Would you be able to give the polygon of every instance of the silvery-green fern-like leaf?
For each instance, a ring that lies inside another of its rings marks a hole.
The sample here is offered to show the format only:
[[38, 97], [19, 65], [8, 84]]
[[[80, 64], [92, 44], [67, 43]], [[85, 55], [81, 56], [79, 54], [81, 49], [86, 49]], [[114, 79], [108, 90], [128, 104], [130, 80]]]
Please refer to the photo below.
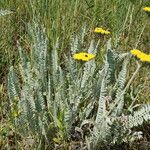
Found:
[[86, 25], [85, 23], [82, 27], [81, 32], [81, 41], [80, 39], [81, 44], [83, 44], [86, 31]]
[[126, 122], [126, 126], [129, 128], [135, 127], [139, 125], [143, 124], [144, 121], [146, 121], [150, 120], [150, 105], [148, 104], [146, 104], [142, 106], [141, 109], [137, 110], [138, 111], [133, 112], [133, 115], [130, 115], [129, 114], [128, 119]]
[[106, 64], [108, 68], [107, 73], [108, 71], [107, 76], [108, 83], [109, 82], [111, 82], [109, 83], [114, 82], [115, 76], [116, 61], [115, 59], [114, 52], [112, 50], [108, 49], [107, 56], [106, 55], [106, 60], [105, 64]]
[[76, 35], [72, 36], [71, 41], [72, 41], [71, 44], [71, 53], [74, 54], [78, 52], [78, 48], [79, 44], [78, 37], [79, 36]]
[[52, 52], [51, 56], [52, 62], [53, 73], [54, 77], [56, 72], [57, 72], [58, 68], [58, 49], [59, 47], [58, 38], [54, 46], [53, 47], [52, 51], [51, 54]]
[[122, 53], [124, 54], [119, 54], [117, 58], [119, 62], [120, 61], [121, 61], [125, 59], [125, 57], [129, 56], [129, 53]]
[[69, 133], [72, 126], [74, 120], [76, 116], [76, 112], [71, 105], [66, 105], [65, 111], [64, 114], [64, 123], [66, 127], [67, 133]]
[[110, 140], [111, 142], [111, 133], [110, 135], [111, 131], [110, 133], [111, 128], [108, 123], [106, 118], [102, 118], [100, 123], [96, 125], [95, 125], [93, 133], [93, 137], [92, 137], [94, 148], [98, 146], [101, 142], [105, 143], [105, 142], [107, 143], [108, 141], [108, 144]]
[[88, 82], [90, 79], [91, 78], [93, 77], [95, 70], [96, 67], [95, 60], [90, 60], [92, 61], [86, 62], [86, 64], [84, 66], [83, 70], [83, 74], [81, 84], [81, 88], [85, 87]]
[[14, 71], [14, 67], [13, 66], [11, 67], [10, 68], [8, 76], [8, 80], [7, 87], [9, 96], [10, 104], [12, 104], [14, 99], [17, 97], [18, 99], [20, 95], [19, 90], [20, 92], [20, 87], [17, 75], [16, 74]]
[[101, 120], [104, 116], [106, 112], [106, 96], [107, 92], [106, 87], [107, 89], [106, 83], [106, 79], [104, 76], [103, 79], [101, 83], [100, 95], [98, 103], [98, 109], [95, 122], [97, 123], [97, 124], [101, 122]]
[[117, 108], [113, 108], [116, 110], [114, 110], [116, 113], [116, 115], [120, 115], [122, 111], [124, 104], [124, 97], [125, 91], [123, 91], [123, 90], [125, 86], [126, 81], [127, 67], [128, 63], [128, 59], [125, 59], [122, 65], [122, 68], [118, 76], [117, 83], [117, 87], [116, 94], [115, 103], [119, 104], [117, 106]]
[[88, 118], [89, 117], [91, 113], [94, 108], [94, 102], [93, 101], [89, 103], [86, 107], [83, 112], [85, 114], [85, 118]]
[[47, 93], [45, 93], [47, 98], [47, 105], [48, 109], [51, 109], [53, 105], [52, 94], [52, 87], [51, 83], [52, 85], [51, 80], [51, 76], [49, 73], [48, 77], [47, 90], [46, 89]]
[[32, 45], [31, 52], [31, 59], [32, 63], [30, 64], [34, 65], [34, 67], [38, 70], [40, 75], [43, 75], [39, 77], [42, 79], [43, 83], [45, 83], [46, 73], [46, 71], [47, 67], [46, 69], [47, 55], [47, 48], [48, 42], [46, 41], [48, 41], [46, 36], [45, 35], [45, 28], [43, 26], [39, 27], [38, 24], [31, 25], [29, 25], [29, 32], [31, 36], [31, 40], [32, 39], [34, 44]]
[[122, 68], [118, 76], [117, 82], [118, 84], [119, 89], [117, 90], [121, 90], [119, 91], [123, 90], [124, 87], [126, 82], [127, 66], [129, 61], [127, 60], [129, 59], [125, 59], [122, 65]]
[[89, 45], [88, 53], [96, 54], [96, 49], [94, 44], [94, 40], [91, 40], [90, 47]]

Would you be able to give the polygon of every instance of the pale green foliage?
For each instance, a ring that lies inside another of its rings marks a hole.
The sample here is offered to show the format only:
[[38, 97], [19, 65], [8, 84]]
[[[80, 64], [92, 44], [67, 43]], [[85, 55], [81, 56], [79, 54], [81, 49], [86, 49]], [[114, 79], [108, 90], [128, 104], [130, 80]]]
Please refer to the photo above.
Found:
[[[46, 92], [47, 85], [46, 76], [47, 78], [46, 71], [46, 61], [47, 45], [47, 41], [45, 37], [44, 31], [38, 27], [34, 23], [34, 28], [29, 28], [30, 30], [28, 31], [33, 32], [32, 34], [31, 40], [33, 40], [33, 43], [31, 51], [31, 58], [27, 58], [27, 57], [24, 50], [18, 45], [19, 52], [20, 56], [20, 63], [19, 68], [20, 78], [21, 84], [18, 83], [19, 81], [15, 79], [15, 73], [13, 67], [11, 67], [8, 77], [8, 92], [10, 96], [10, 99], [13, 104], [13, 100], [17, 95], [19, 99], [18, 105], [18, 109], [22, 113], [15, 117], [15, 126], [17, 127], [18, 131], [23, 133], [28, 136], [31, 134], [38, 135], [39, 139], [40, 138], [44, 135], [47, 140], [47, 134], [45, 130], [47, 129], [49, 120], [48, 117], [48, 112], [46, 111], [47, 107], [47, 104], [46, 104], [44, 92]], [[19, 86], [19, 90], [17, 93], [17, 88], [15, 88]], [[34, 29], [35, 31], [32, 30]]]
[[[13, 104], [14, 97], [19, 97], [18, 108], [22, 112], [15, 119], [15, 126], [17, 126], [18, 131], [24, 135], [31, 135], [36, 136], [36, 140], [40, 143], [36, 146], [39, 148], [43, 138], [48, 144], [52, 142], [54, 137], [58, 139], [65, 140], [76, 135], [73, 135], [75, 131], [71, 128], [77, 127], [87, 136], [88, 146], [89, 149], [94, 149], [102, 143], [112, 144], [117, 142], [122, 142], [126, 137], [130, 128], [140, 125], [145, 121], [149, 120], [150, 106], [148, 105], [143, 106], [139, 111], [128, 112], [123, 106], [126, 102], [125, 95], [130, 85], [132, 80], [127, 81], [127, 70], [129, 59], [129, 54], [118, 54], [111, 46], [111, 41], [109, 40], [107, 44], [106, 56], [104, 62], [104, 66], [100, 68], [95, 62], [95, 59], [85, 63], [73, 60], [72, 55], [77, 52], [84, 51], [95, 54], [97, 53], [98, 44], [92, 39], [88, 49], [83, 50], [84, 40], [86, 29], [84, 25], [82, 31], [79, 35], [72, 36], [71, 41], [71, 52], [64, 56], [65, 62], [62, 66], [59, 57], [59, 40], [57, 39], [55, 44], [48, 48], [48, 40], [45, 33], [45, 28], [35, 23], [29, 26], [29, 33], [31, 41], [31, 48], [29, 57], [18, 43], [18, 47], [20, 56], [20, 61], [19, 68], [17, 73], [20, 79], [18, 79], [13, 67], [11, 67], [8, 76], [8, 90], [10, 102]], [[93, 124], [93, 128], [89, 130], [91, 134], [87, 135], [83, 130], [85, 124]]]
[[10, 104], [12, 104], [12, 100], [16, 97], [19, 97], [19, 89], [20, 91], [19, 86], [18, 79], [14, 71], [13, 65], [11, 68], [10, 66], [10, 70], [8, 76], [8, 81], [7, 88], [9, 92], [9, 94], [8, 92], [9, 96]]
[[142, 125], [144, 121], [150, 120], [150, 105], [149, 104], [145, 104], [141, 107], [142, 108], [137, 111], [135, 111], [134, 110], [133, 115], [129, 115], [128, 117], [128, 121], [126, 122], [126, 126], [129, 128], [131, 128], [135, 126]]
[[[110, 145], [114, 143], [120, 143], [126, 140], [127, 137], [132, 135], [129, 135], [130, 128], [143, 124], [144, 121], [148, 121], [150, 119], [149, 116], [150, 112], [149, 109], [150, 105], [149, 104], [145, 105], [139, 110], [128, 112], [130, 114], [126, 116], [127, 112], [127, 111], [124, 107], [125, 101], [126, 103], [125, 96], [128, 88], [136, 74], [133, 75], [129, 81], [126, 80], [127, 76], [127, 70], [129, 59], [129, 55], [125, 54], [121, 56], [121, 55], [117, 54], [111, 47], [110, 49], [110, 43], [106, 43], [108, 44], [107, 49], [107, 55], [105, 63], [103, 72], [101, 77], [102, 77], [100, 89], [100, 94], [98, 104], [98, 111], [97, 111], [94, 129], [92, 133], [94, 135], [89, 139], [93, 141], [91, 145], [90, 149], [96, 148], [100, 148], [100, 143], [105, 145]], [[137, 70], [139, 69], [137, 65]], [[118, 69], [121, 68], [120, 70]], [[113, 78], [113, 83], [112, 81]]]

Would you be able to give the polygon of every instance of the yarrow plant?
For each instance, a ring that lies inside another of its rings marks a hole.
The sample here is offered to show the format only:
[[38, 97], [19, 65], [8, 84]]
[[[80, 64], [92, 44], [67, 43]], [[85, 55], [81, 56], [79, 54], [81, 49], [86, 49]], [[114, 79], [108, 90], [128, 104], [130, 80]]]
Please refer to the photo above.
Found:
[[[59, 149], [57, 145], [64, 146], [62, 149], [69, 149], [65, 147], [74, 141], [79, 141], [79, 145], [80, 149], [86, 149], [90, 150], [97, 149], [101, 149], [101, 145], [105, 144], [110, 146], [117, 143], [121, 143], [128, 140], [129, 134], [132, 138], [130, 128], [137, 126], [150, 119], [150, 104], [142, 105], [140, 109], [136, 108], [136, 112], [134, 109], [135, 107], [133, 102], [130, 106], [130, 109], [124, 106], [127, 101], [126, 94], [133, 80], [136, 76], [141, 66], [137, 62], [137, 68], [129, 80], [127, 80], [127, 73], [129, 65], [129, 53], [119, 54], [111, 47], [111, 39], [107, 42], [105, 58], [102, 67], [97, 63], [95, 61], [99, 42], [91, 41], [86, 53], [82, 51], [83, 43], [82, 39], [85, 37], [85, 32], [79, 35], [71, 37], [70, 55], [64, 55], [64, 61], [63, 65], [58, 58], [59, 42], [57, 41], [51, 48], [51, 53], [48, 52], [48, 39], [45, 33], [45, 28], [34, 22], [33, 25], [29, 25], [29, 33], [31, 37], [31, 49], [30, 56], [28, 56], [25, 50], [18, 44], [20, 59], [18, 70], [18, 74], [16, 74], [15, 67], [11, 65], [8, 75], [8, 90], [10, 109], [10, 116], [14, 116], [12, 120], [16, 130], [26, 141], [29, 136], [33, 141], [32, 149]], [[139, 57], [142, 52], [138, 50], [132, 50], [131, 53]], [[73, 143], [70, 148], [74, 149]], [[84, 61], [81, 66], [80, 61]], [[17, 77], [20, 72], [19, 78]]]
[[93, 54], [82, 52], [78, 53], [77, 53], [73, 55], [73, 57], [75, 60], [88, 61], [89, 61], [95, 57], [95, 55]]
[[146, 54], [141, 51], [137, 49], [134, 49], [129, 52], [134, 56], [135, 56], [139, 59], [141, 60], [139, 61], [146, 62], [150, 62], [150, 54]]
[[104, 28], [96, 27], [94, 31], [96, 33], [98, 33], [106, 35], [110, 34], [111, 33], [107, 30], [102, 29]]

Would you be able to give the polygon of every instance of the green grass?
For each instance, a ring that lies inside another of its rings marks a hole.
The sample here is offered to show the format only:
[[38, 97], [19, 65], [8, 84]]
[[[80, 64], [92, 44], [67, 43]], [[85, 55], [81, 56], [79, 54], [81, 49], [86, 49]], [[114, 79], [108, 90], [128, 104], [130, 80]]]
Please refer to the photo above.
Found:
[[[83, 25], [86, 24], [88, 31], [86, 38], [86, 42], [88, 46], [90, 40], [93, 38], [97, 39], [97, 36], [93, 33], [94, 27], [103, 27], [108, 29], [112, 34], [104, 39], [100, 39], [99, 52], [103, 51], [106, 41], [111, 37], [113, 42], [113, 46], [120, 52], [128, 52], [134, 48], [140, 49], [147, 53], [150, 53], [150, 27], [150, 15], [148, 15], [141, 9], [146, 6], [150, 6], [149, 0], [81, 0], [0, 0], [0, 9], [5, 10], [10, 10], [14, 13], [4, 16], [0, 16], [1, 27], [0, 28], [0, 92], [1, 100], [0, 104], [1, 108], [0, 116], [1, 122], [1, 126], [0, 130], [7, 132], [11, 128], [4, 124], [10, 120], [7, 117], [7, 102], [6, 79], [8, 72], [9, 67], [12, 65], [17, 65], [19, 60], [18, 56], [18, 52], [17, 41], [19, 41], [24, 47], [27, 53], [30, 51], [30, 40], [27, 35], [27, 27], [29, 22], [35, 20], [42, 24], [46, 27], [46, 33], [48, 37], [49, 41], [49, 46], [54, 45], [58, 38], [60, 45], [59, 53], [59, 57], [62, 58], [63, 54], [68, 52], [70, 47], [69, 45], [71, 37], [73, 33], [78, 33]], [[142, 91], [139, 93], [138, 100], [142, 102], [146, 102], [150, 100], [150, 96], [148, 91], [150, 90], [150, 77], [148, 67], [142, 69], [134, 83], [134, 88], [142, 84], [146, 80]], [[133, 68], [129, 68], [129, 70], [133, 71], [134, 65]]]

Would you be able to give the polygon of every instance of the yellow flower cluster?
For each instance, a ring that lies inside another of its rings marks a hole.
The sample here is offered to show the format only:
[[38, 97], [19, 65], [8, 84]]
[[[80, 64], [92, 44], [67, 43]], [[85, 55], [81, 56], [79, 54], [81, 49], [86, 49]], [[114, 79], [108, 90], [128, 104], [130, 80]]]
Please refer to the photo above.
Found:
[[100, 28], [96, 27], [94, 31], [95, 33], [106, 34], [107, 35], [111, 33], [107, 30], [102, 29], [104, 28]]
[[144, 7], [143, 10], [147, 12], [150, 12], [150, 7]]
[[76, 61], [77, 60], [88, 61], [94, 58], [96, 56], [94, 54], [90, 54], [85, 52], [81, 52], [76, 54], [74, 54], [73, 57]]
[[143, 62], [150, 62], [150, 55], [144, 53], [137, 49], [134, 49], [130, 51], [132, 55], [136, 56], [138, 58]]

